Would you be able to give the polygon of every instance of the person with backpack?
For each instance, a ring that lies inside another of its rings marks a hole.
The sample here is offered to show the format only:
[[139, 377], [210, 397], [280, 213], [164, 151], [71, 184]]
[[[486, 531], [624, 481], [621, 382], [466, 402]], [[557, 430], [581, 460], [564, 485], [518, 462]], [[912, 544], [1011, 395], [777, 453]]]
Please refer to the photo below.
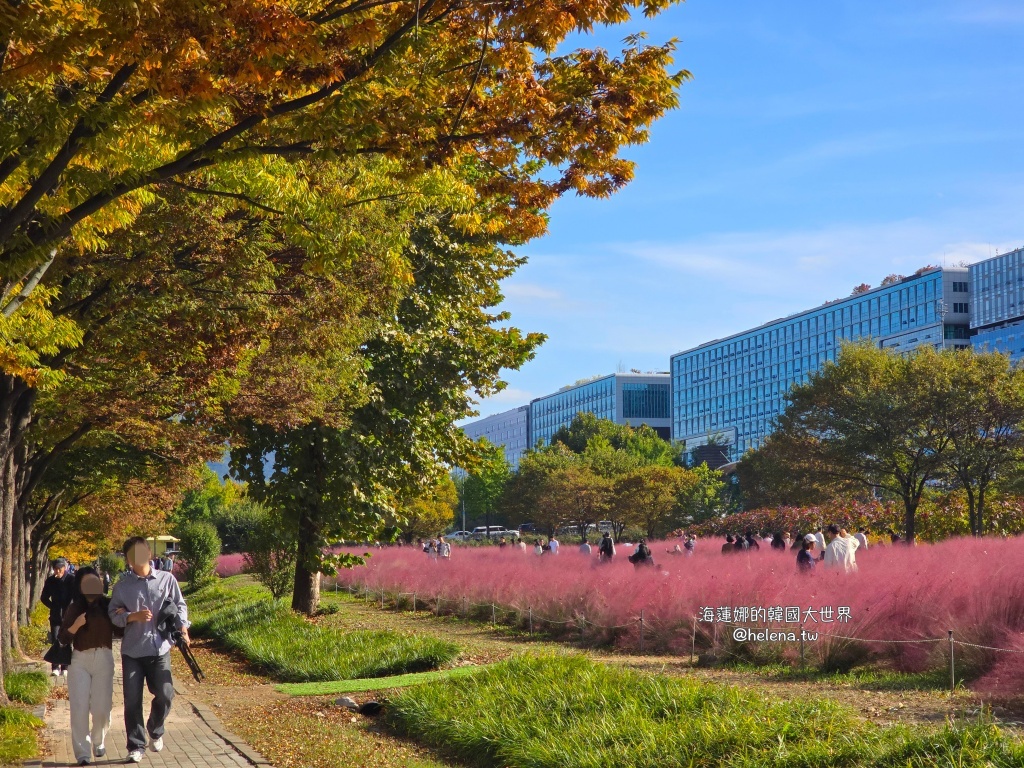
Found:
[[[45, 580], [40, 600], [43, 605], [49, 609], [50, 639], [52, 643], [58, 644], [58, 633], [63, 621], [64, 612], [72, 601], [75, 595], [75, 583], [65, 558], [57, 558], [53, 563], [53, 574]], [[51, 665], [51, 676], [67, 675], [68, 669], [66, 665], [56, 663]]]
[[628, 557], [629, 561], [637, 568], [654, 565], [653, 556], [647, 544], [645, 539], [641, 538], [638, 543], [637, 547], [633, 554]]
[[615, 550], [615, 546], [610, 533], [606, 531], [603, 535], [598, 551], [599, 557], [599, 562], [606, 563], [610, 563], [616, 554]]

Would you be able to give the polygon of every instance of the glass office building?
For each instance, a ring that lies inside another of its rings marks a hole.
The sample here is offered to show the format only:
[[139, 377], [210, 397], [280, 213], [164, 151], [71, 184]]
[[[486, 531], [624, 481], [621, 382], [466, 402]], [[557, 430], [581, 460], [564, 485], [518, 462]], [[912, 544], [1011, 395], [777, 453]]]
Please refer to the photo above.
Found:
[[1014, 362], [1024, 359], [1024, 248], [1020, 248], [969, 266], [969, 276], [972, 299], [970, 316], [971, 340], [973, 347], [980, 351], [996, 351], [1008, 354]]
[[521, 406], [514, 409], [486, 417], [465, 425], [461, 428], [473, 441], [484, 436], [491, 444], [503, 447], [506, 459], [512, 468], [516, 468], [524, 452], [530, 447], [529, 424], [529, 406]]
[[653, 428], [667, 440], [670, 435], [670, 382], [668, 373], [617, 373], [572, 385], [553, 394], [533, 400], [530, 404], [531, 445], [536, 445], [538, 441], [548, 444], [556, 430], [571, 423], [578, 412], [590, 412], [600, 418], [634, 426], [645, 424]]
[[786, 392], [796, 383], [802, 383], [828, 361], [834, 361], [842, 342], [871, 338], [881, 347], [903, 353], [926, 343], [938, 347], [969, 347], [970, 295], [967, 268], [933, 268], [886, 286], [873, 289], [676, 354], [671, 359], [672, 405], [672, 437], [692, 448], [714, 441], [730, 445], [730, 457], [737, 460], [746, 450], [758, 448], [772, 430], [775, 417], [784, 409]]
[[629, 373], [603, 376], [566, 387], [556, 393], [535, 399], [527, 405], [466, 424], [462, 428], [471, 438], [485, 437], [493, 444], [503, 446], [510, 465], [515, 468], [526, 450], [537, 445], [538, 441], [548, 444], [556, 430], [569, 425], [577, 413], [586, 412], [617, 423], [638, 426], [645, 424], [653, 428], [666, 440], [670, 438], [671, 427], [670, 410], [671, 395], [669, 373]]

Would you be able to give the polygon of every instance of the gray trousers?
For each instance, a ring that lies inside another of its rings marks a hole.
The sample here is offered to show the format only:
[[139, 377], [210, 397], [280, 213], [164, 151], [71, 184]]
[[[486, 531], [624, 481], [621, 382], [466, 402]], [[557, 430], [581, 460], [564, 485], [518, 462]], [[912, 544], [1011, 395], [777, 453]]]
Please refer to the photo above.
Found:
[[[164, 734], [164, 724], [175, 694], [171, 674], [170, 653], [164, 655], [136, 658], [122, 655], [124, 708], [124, 715], [128, 750], [145, 750], [147, 743], [147, 732], [151, 738], [161, 738]], [[148, 721], [143, 721], [143, 682], [154, 697]]]

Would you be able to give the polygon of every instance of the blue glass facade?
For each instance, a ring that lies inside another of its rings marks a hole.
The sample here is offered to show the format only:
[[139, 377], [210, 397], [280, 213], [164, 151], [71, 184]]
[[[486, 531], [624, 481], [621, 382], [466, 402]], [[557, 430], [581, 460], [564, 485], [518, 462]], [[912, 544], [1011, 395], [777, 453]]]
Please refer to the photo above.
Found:
[[504, 447], [505, 458], [514, 470], [522, 456], [530, 446], [529, 423], [529, 406], [521, 406], [514, 409], [480, 419], [463, 426], [463, 431], [474, 440], [484, 436], [491, 444]]
[[531, 432], [532, 445], [536, 445], [539, 440], [548, 445], [553, 434], [560, 428], [570, 423], [578, 412], [587, 412], [595, 414], [600, 419], [616, 420], [615, 377], [610, 376], [583, 384], [573, 386], [551, 395], [533, 400], [530, 404]]
[[707, 442], [711, 437], [730, 444], [732, 459], [759, 446], [771, 431], [775, 417], [783, 411], [785, 393], [796, 383], [802, 383], [828, 361], [834, 361], [842, 342], [873, 338], [883, 347], [903, 352], [924, 344], [943, 346], [968, 346], [969, 294], [966, 269], [934, 269], [893, 284], [868, 291], [672, 356], [671, 362], [673, 439], [686, 441], [689, 448]]
[[671, 388], [668, 373], [627, 373], [608, 375], [566, 387], [556, 393], [535, 399], [528, 405], [466, 424], [462, 428], [471, 438], [486, 437], [492, 444], [504, 446], [509, 464], [516, 468], [524, 452], [541, 441], [546, 445], [557, 430], [568, 425], [579, 412], [592, 413], [599, 418], [634, 426], [645, 424], [655, 429], [665, 440], [670, 438], [670, 416]]
[[969, 266], [969, 274], [972, 299], [970, 325], [973, 335], [970, 343], [980, 351], [996, 351], [1008, 354], [1014, 362], [1024, 359], [1024, 247]]

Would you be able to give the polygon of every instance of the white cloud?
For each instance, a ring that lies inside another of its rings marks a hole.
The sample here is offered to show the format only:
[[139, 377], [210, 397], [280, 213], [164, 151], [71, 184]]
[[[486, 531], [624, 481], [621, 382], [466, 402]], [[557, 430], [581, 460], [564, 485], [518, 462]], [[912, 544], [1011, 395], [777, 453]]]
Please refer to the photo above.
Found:
[[539, 285], [527, 283], [514, 282], [503, 284], [502, 291], [507, 298], [523, 301], [550, 302], [563, 300], [563, 294], [559, 291]]

